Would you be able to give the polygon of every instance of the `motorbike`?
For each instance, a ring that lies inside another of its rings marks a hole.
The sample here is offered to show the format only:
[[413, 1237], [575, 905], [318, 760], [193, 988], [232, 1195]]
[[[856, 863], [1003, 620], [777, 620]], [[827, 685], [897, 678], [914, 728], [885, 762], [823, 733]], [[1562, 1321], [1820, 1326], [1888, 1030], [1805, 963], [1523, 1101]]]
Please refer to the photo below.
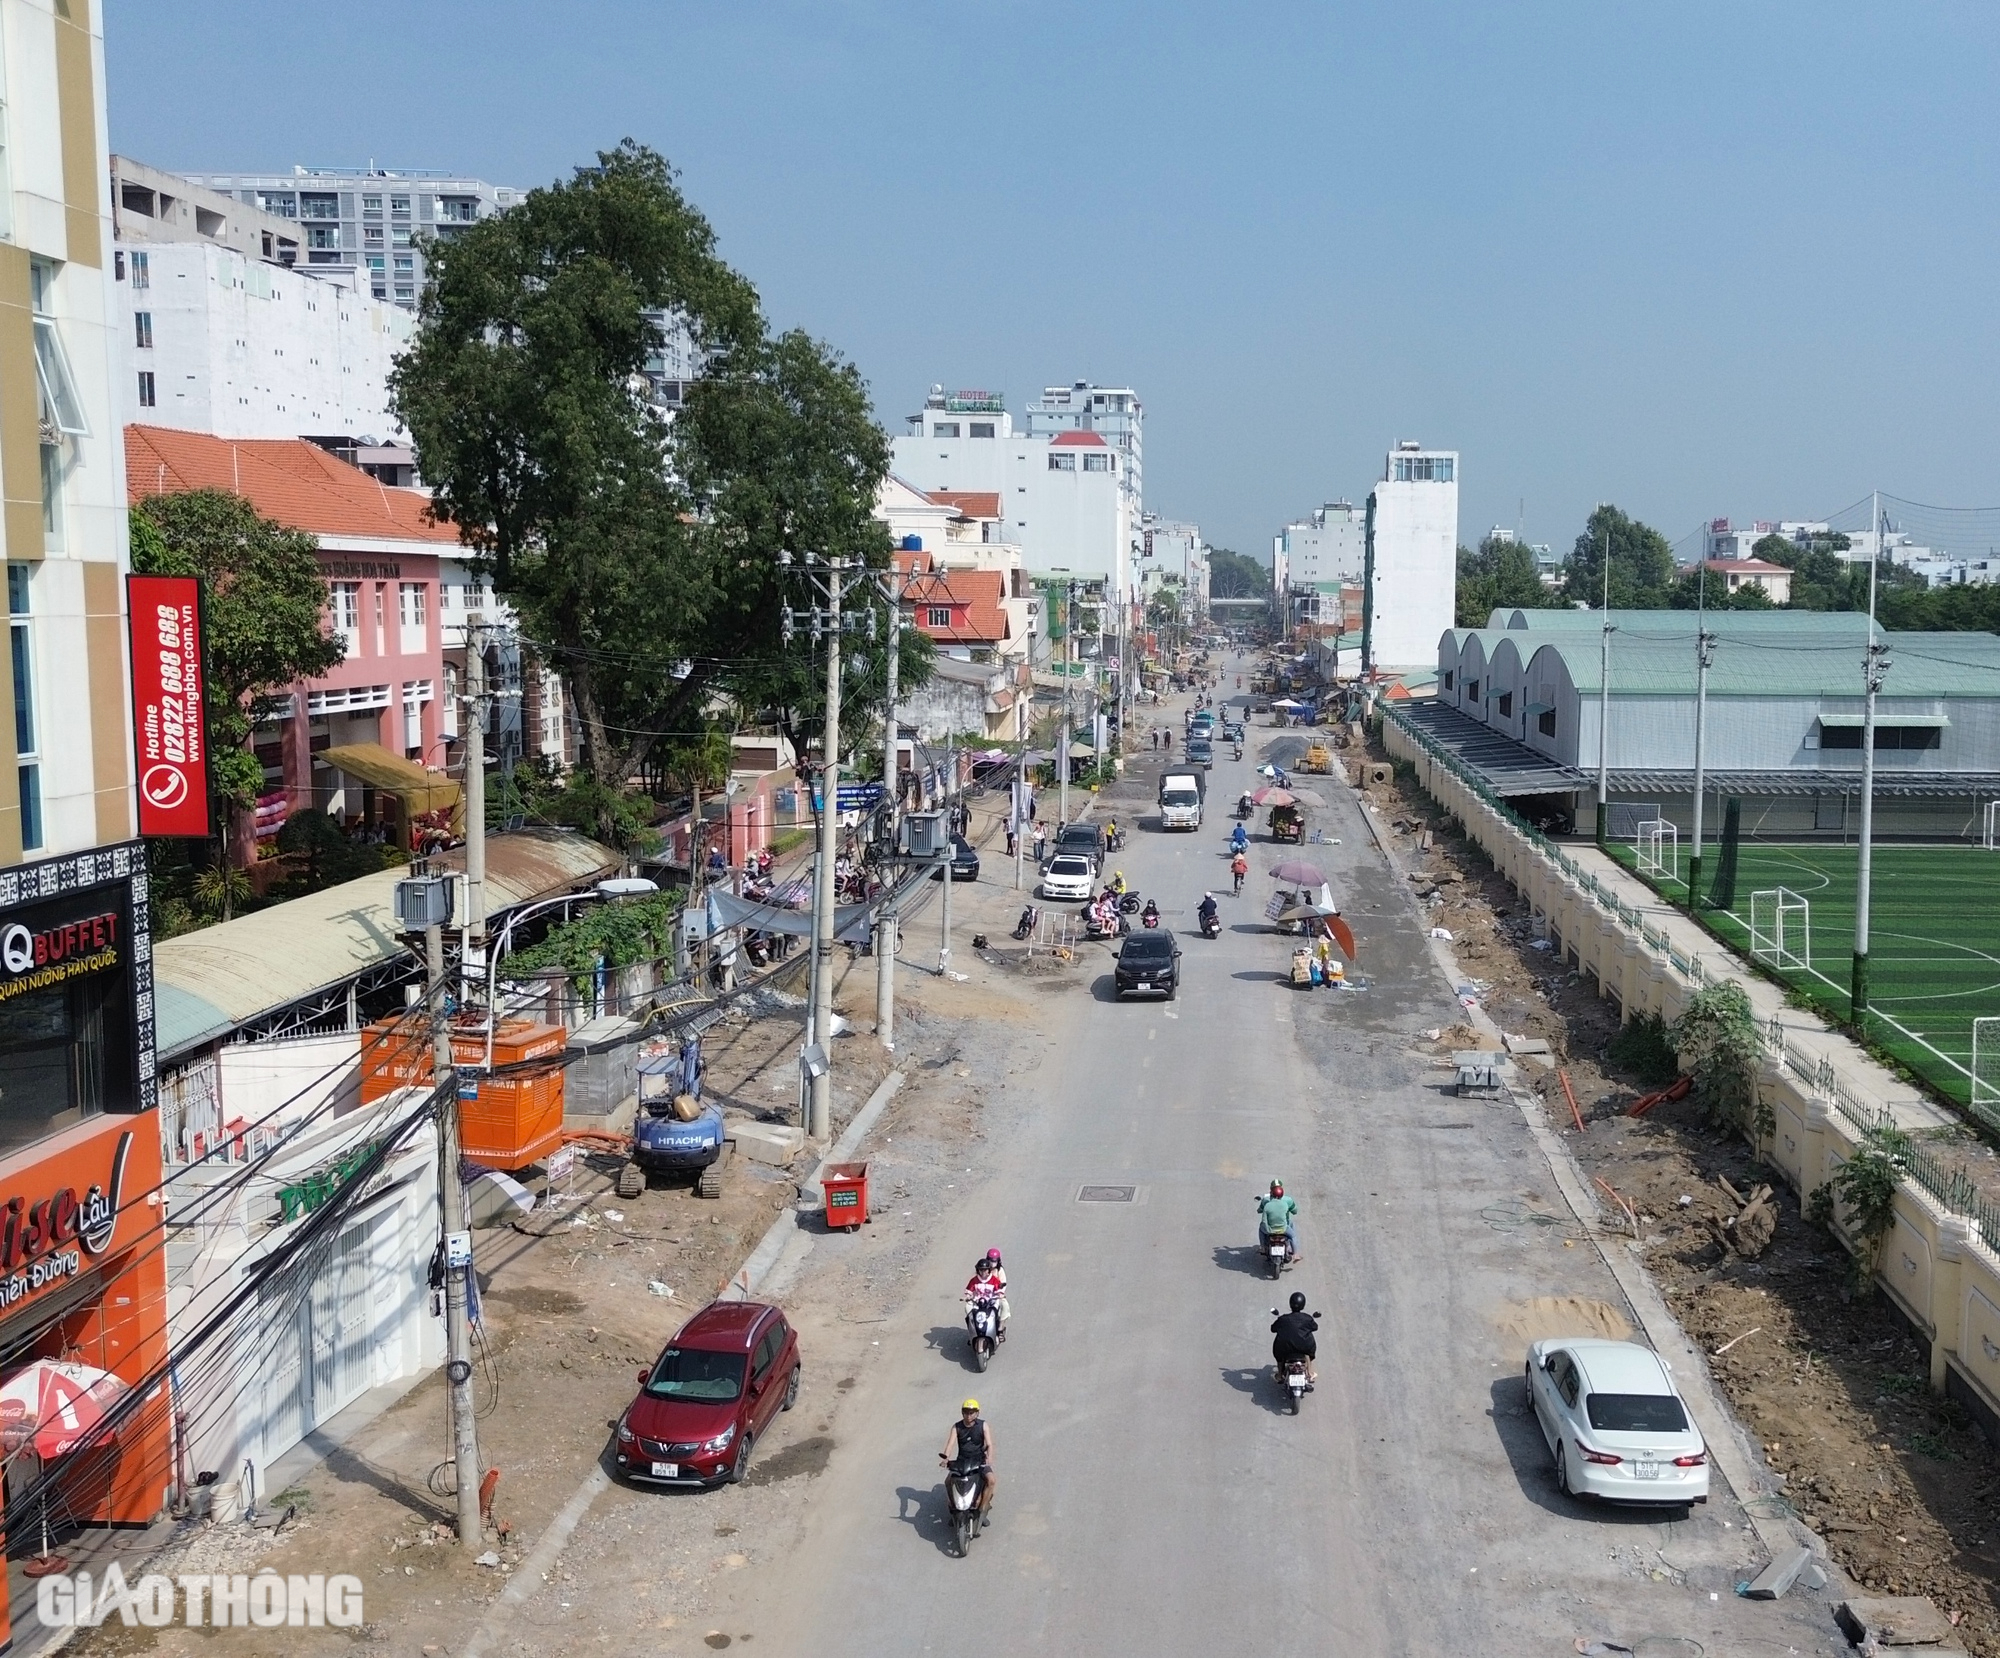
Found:
[[[1309, 1371], [1307, 1361], [1302, 1357], [1294, 1357], [1286, 1361], [1279, 1379], [1283, 1385], [1291, 1414], [1300, 1414], [1303, 1397], [1309, 1386]], [[1279, 1309], [1272, 1308], [1273, 1317], [1279, 1316]], [[1320, 1315], [1314, 1312], [1313, 1316], [1316, 1320]]]
[[1122, 829], [1112, 828], [1107, 831], [1106, 840], [1107, 850], [1113, 852], [1123, 849], [1126, 839], [1125, 833]]
[[1141, 898], [1138, 892], [1133, 890], [1129, 890], [1119, 896], [1118, 905], [1120, 912], [1127, 915], [1138, 913], [1141, 907]]
[[973, 1359], [977, 1370], [984, 1372], [997, 1348], [999, 1329], [998, 1301], [988, 1297], [982, 1297], [970, 1302], [966, 1315], [966, 1322]]
[[1233, 758], [1238, 761], [1242, 760], [1244, 756], [1244, 745], [1240, 742], [1233, 743]]
[[1025, 940], [1033, 931], [1038, 918], [1037, 906], [1030, 905], [1024, 907], [1011, 936], [1016, 940]]
[[1273, 1278], [1279, 1278], [1284, 1270], [1292, 1265], [1295, 1251], [1291, 1233], [1271, 1234], [1259, 1227], [1259, 1247]]
[[1201, 936], [1206, 939], [1213, 940], [1219, 936], [1220, 929], [1219, 912], [1211, 911], [1200, 916], [1198, 925]]
[[1095, 941], [1119, 937], [1130, 932], [1130, 924], [1122, 913], [1113, 918], [1104, 917], [1093, 909], [1085, 908], [1084, 919], [1085, 938]]
[[[1235, 808], [1234, 815], [1238, 820], [1247, 821], [1253, 817], [1256, 806], [1247, 793], [1239, 798]], [[1238, 841], [1232, 835], [1232, 845], [1239, 846], [1244, 843]]]
[[954, 1463], [948, 1466], [946, 1484], [948, 1508], [952, 1526], [955, 1551], [960, 1558], [968, 1556], [970, 1543], [984, 1526], [978, 1507], [985, 1485], [985, 1468], [977, 1464]]
[[1160, 926], [1161, 917], [1156, 905], [1148, 904], [1141, 917], [1142, 925], [1148, 929], [1156, 929]]

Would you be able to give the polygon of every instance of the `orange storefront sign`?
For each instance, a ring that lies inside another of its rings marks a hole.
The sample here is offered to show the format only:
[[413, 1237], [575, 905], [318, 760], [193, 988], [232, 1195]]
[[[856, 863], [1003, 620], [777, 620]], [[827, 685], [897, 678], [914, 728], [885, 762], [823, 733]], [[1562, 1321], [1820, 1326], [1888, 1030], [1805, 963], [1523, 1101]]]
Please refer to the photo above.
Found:
[[[51, 1465], [71, 1514], [86, 1524], [146, 1524], [163, 1509], [171, 1473], [171, 1416], [164, 1371], [168, 1350], [167, 1293], [161, 1190], [162, 1167], [157, 1114], [99, 1115], [0, 1162], [0, 1342], [16, 1351], [17, 1367], [37, 1358], [72, 1358], [115, 1374], [141, 1395], [138, 1407], [102, 1445], [83, 1447]], [[7, 1636], [4, 1580], [0, 1580], [0, 1642]]]

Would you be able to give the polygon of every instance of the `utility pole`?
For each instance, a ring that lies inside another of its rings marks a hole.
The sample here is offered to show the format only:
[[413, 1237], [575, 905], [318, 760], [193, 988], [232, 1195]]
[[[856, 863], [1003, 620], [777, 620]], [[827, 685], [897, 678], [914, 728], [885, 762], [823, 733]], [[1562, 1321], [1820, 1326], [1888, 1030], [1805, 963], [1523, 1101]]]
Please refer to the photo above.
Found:
[[1068, 822], [1068, 802], [1072, 721], [1072, 667], [1074, 639], [1074, 609], [1076, 584], [1073, 580], [1067, 583], [1064, 626], [1064, 668], [1063, 713], [1058, 761], [1059, 797], [1059, 814], [1058, 835]]
[[1610, 563], [1610, 524], [1607, 518], [1603, 562], [1603, 621], [1600, 661], [1600, 709], [1599, 758], [1596, 803], [1596, 841], [1600, 848], [1606, 843], [1608, 818], [1608, 724], [1610, 708], [1609, 668], [1611, 635], [1614, 630], [1610, 618], [1609, 593]]
[[[886, 705], [884, 721], [884, 781], [889, 843], [894, 847], [900, 810], [898, 691], [900, 628], [900, 577], [893, 564], [886, 577], [888, 632], [886, 666]], [[894, 906], [894, 884], [886, 890], [875, 921], [874, 947], [877, 959], [877, 1041], [887, 1050], [894, 1052], [895, 960], [899, 922]]]
[[484, 652], [485, 635], [482, 623], [469, 619], [466, 628], [466, 716], [462, 728], [467, 732], [463, 771], [467, 899], [460, 967], [468, 983], [483, 978], [486, 945], [484, 891], [486, 870], [485, 821], [485, 742], [488, 701]]
[[1890, 664], [1886, 647], [1876, 636], [1876, 601], [1877, 577], [1884, 539], [1878, 492], [1872, 498], [1872, 528], [1875, 532], [1870, 565], [1869, 629], [1863, 668], [1865, 702], [1862, 741], [1862, 775], [1855, 934], [1850, 996], [1850, 1021], [1857, 1033], [1864, 1031], [1869, 999], [1868, 968], [1872, 874], [1872, 819], [1875, 758], [1876, 702]]
[[[437, 1118], [440, 1147], [440, 1193], [446, 1257], [444, 1290], [447, 1346], [446, 1379], [456, 1478], [457, 1533], [461, 1543], [474, 1548], [484, 1546], [479, 1490], [481, 1475], [472, 1387], [472, 1368], [466, 1277], [471, 1271], [471, 1234], [467, 1223], [461, 1165], [458, 1085], [453, 1059], [450, 1024], [445, 1008], [443, 927], [435, 924], [425, 928], [429, 993], [433, 1001], [434, 1078], [438, 1094]], [[483, 732], [475, 725], [471, 753], [483, 739]], [[464, 1265], [452, 1265], [454, 1252], [463, 1252]]]
[[1692, 844], [1688, 877], [1688, 903], [1691, 912], [1698, 907], [1703, 855], [1703, 827], [1705, 780], [1705, 709], [1708, 672], [1712, 663], [1716, 639], [1705, 627], [1705, 577], [1706, 559], [1704, 555], [1698, 582], [1697, 685], [1692, 822]]
[[831, 1132], [831, 1049], [837, 846], [840, 706], [843, 674], [843, 646], [841, 614], [843, 560], [829, 560], [825, 712], [823, 736], [822, 794], [815, 903], [814, 956], [817, 974], [814, 986], [813, 1035], [828, 1055], [828, 1063], [811, 1080], [809, 1138], [823, 1143]]

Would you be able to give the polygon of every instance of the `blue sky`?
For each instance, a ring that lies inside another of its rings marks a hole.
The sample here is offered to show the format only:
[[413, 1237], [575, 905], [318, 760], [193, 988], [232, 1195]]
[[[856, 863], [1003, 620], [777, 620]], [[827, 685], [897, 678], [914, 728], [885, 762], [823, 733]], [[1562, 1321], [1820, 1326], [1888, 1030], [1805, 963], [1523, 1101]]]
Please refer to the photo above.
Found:
[[1016, 414], [1042, 385], [1082, 378], [1137, 386], [1147, 407], [1147, 506], [1200, 521], [1212, 541], [1267, 555], [1274, 528], [1325, 499], [1364, 495], [1397, 437], [1462, 451], [1461, 540], [1522, 515], [1530, 539], [1567, 545], [1596, 501], [1612, 500], [1679, 539], [1706, 518], [1823, 515], [1879, 487], [1925, 503], [2000, 502], [1995, 472], [1997, 7], [1975, 4], [1744, 3], [1206, 4], [1024, 0], [605, 0], [588, 7], [492, 0], [314, 8], [232, 0], [105, 0], [112, 147], [151, 163], [194, 170], [320, 164], [448, 167], [521, 186], [544, 182], [627, 134], [665, 152], [780, 326], [803, 325], [857, 361], [892, 432], [932, 382], [1002, 388]]

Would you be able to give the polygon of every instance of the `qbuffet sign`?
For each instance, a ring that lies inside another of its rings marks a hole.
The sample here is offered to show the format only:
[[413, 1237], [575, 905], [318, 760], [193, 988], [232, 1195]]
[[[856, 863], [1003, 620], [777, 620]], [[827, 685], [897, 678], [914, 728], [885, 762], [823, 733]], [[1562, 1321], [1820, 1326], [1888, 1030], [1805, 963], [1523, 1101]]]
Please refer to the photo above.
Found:
[[194, 577], [132, 576], [128, 578], [128, 604], [140, 834], [152, 837], [205, 837], [209, 831], [208, 764], [205, 737], [205, 685], [199, 581]]

